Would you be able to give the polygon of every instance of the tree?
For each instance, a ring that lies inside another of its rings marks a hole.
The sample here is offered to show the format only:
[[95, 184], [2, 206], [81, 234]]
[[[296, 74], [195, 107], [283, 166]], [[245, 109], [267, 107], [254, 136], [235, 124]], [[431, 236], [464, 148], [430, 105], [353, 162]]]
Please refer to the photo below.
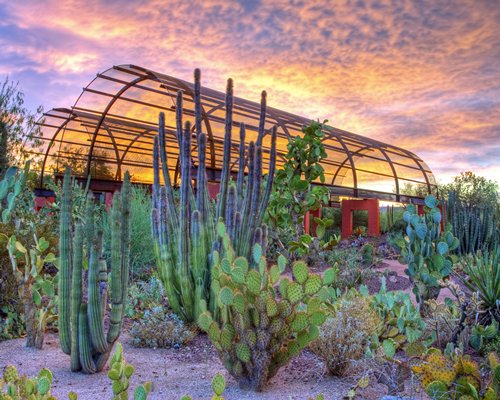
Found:
[[482, 207], [498, 209], [499, 205], [499, 188], [498, 183], [481, 176], [479, 176], [470, 171], [467, 171], [455, 176], [451, 184], [443, 185], [442, 192], [446, 195], [450, 192], [454, 192], [464, 206], [471, 207]]
[[23, 166], [30, 157], [31, 149], [40, 146], [41, 142], [39, 137], [40, 128], [36, 123], [43, 111], [42, 106], [38, 107], [35, 113], [31, 113], [24, 105], [24, 92], [18, 88], [18, 83], [15, 83], [6, 78], [0, 88], [0, 177], [3, 175], [9, 166]]

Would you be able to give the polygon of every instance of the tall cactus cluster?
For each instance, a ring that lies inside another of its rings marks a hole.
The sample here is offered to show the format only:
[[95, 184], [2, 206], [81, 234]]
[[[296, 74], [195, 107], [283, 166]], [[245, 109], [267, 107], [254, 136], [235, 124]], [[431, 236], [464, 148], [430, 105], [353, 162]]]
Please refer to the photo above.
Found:
[[[111, 284], [108, 288], [108, 268], [102, 254], [102, 233], [96, 229], [93, 194], [88, 192], [85, 214], [85, 222], [73, 221], [72, 214], [72, 195], [71, 172], [68, 167], [64, 176], [60, 218], [59, 303], [59, 330], [61, 347], [64, 352], [71, 355], [71, 370], [92, 373], [100, 371], [104, 368], [112, 348], [120, 333], [123, 319], [128, 286], [129, 255], [130, 249], [130, 176], [126, 173], [121, 192], [114, 195], [111, 211]], [[104, 329], [105, 313], [108, 308], [108, 290], [111, 289], [110, 303], [111, 309], [107, 334]], [[88, 293], [84, 296], [82, 281], [84, 265], [88, 266], [88, 281], [86, 285]]]
[[319, 336], [318, 326], [325, 322], [327, 315], [325, 301], [329, 295], [328, 285], [335, 279], [336, 271], [332, 269], [327, 270], [323, 276], [311, 273], [304, 262], [298, 261], [292, 265], [293, 280], [282, 276], [287, 263], [283, 256], [279, 257], [277, 263], [268, 269], [266, 259], [259, 244], [254, 244], [252, 251], [252, 263], [242, 256], [237, 256], [231, 245], [223, 223], [219, 222], [217, 230], [223, 244], [221, 252], [214, 251], [212, 270], [212, 289], [216, 295], [219, 317], [215, 319], [212, 313], [206, 311], [201, 314], [198, 321], [200, 328], [207, 332], [226, 368], [242, 387], [260, 391], [268, 380], [274, 376], [281, 367]]
[[450, 192], [448, 195], [447, 209], [449, 222], [452, 224], [452, 232], [459, 240], [458, 253], [462, 255], [474, 253], [480, 250], [492, 250], [499, 244], [500, 235], [495, 210], [491, 207], [468, 206], [463, 204], [455, 192]]
[[14, 210], [16, 199], [21, 193], [26, 183], [26, 180], [30, 165], [28, 161], [25, 166], [24, 170], [18, 172], [18, 168], [12, 167], [8, 168], [0, 182], [0, 202], [1, 222], [5, 224], [5, 223], [9, 222], [11, 214]]
[[419, 216], [414, 205], [409, 205], [403, 215], [403, 219], [407, 224], [405, 241], [401, 251], [400, 263], [408, 265], [404, 272], [408, 275], [413, 286], [413, 290], [422, 312], [426, 300], [434, 299], [438, 297], [441, 288], [439, 281], [449, 276], [452, 270], [453, 263], [450, 252], [458, 247], [458, 239], [453, 236], [449, 223], [441, 233], [441, 213], [438, 207], [439, 201], [432, 195], [425, 197], [425, 215]]
[[[223, 163], [217, 204], [214, 211], [209, 199], [206, 160], [207, 137], [202, 128], [200, 70], [195, 70], [194, 97], [195, 130], [197, 143], [198, 161], [196, 176], [192, 176], [192, 131], [190, 122], [183, 123], [183, 104], [182, 91], [177, 94], [176, 132], [180, 150], [180, 199], [178, 204], [174, 197], [174, 190], [169, 173], [169, 162], [167, 158], [164, 114], [159, 115], [159, 133], [155, 141], [153, 158], [154, 173], [152, 221], [152, 231], [159, 274], [173, 311], [187, 322], [196, 321], [200, 312], [200, 304], [204, 299], [213, 311], [215, 304], [210, 288], [210, 255], [213, 249], [220, 248], [220, 243], [215, 234], [215, 223], [222, 219], [227, 224], [229, 236], [238, 255], [249, 256], [254, 243], [259, 243], [265, 250], [267, 238], [267, 229], [262, 222], [271, 191], [276, 159], [276, 128], [272, 130], [268, 180], [263, 185], [262, 172], [263, 166], [262, 141], [265, 134], [266, 94], [262, 93], [260, 122], [257, 140], [245, 148], [245, 125], [240, 125], [239, 142], [238, 174], [235, 184], [231, 179], [231, 157], [233, 116], [233, 80], [228, 80], [226, 95], [226, 110]], [[160, 185], [160, 175], [163, 176], [164, 185]], [[191, 183], [194, 177], [197, 187]]]

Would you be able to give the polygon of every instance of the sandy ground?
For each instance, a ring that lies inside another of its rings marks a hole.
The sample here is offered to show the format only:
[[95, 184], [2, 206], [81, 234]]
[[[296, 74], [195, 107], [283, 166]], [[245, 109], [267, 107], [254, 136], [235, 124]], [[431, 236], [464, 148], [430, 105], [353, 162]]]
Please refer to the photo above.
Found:
[[[127, 335], [121, 335], [126, 361], [135, 366], [135, 373], [132, 380], [132, 387], [141, 382], [153, 381], [153, 390], [149, 399], [178, 399], [185, 394], [189, 394], [195, 399], [211, 399], [211, 377], [219, 371], [226, 377], [226, 390], [224, 394], [225, 399], [295, 399], [306, 400], [309, 396], [323, 393], [326, 399], [340, 399], [349, 389], [352, 382], [348, 379], [340, 379], [325, 375], [323, 363], [312, 353], [305, 351], [277, 374], [262, 393], [256, 393], [240, 390], [235, 382], [225, 370], [205, 335], [201, 335], [188, 345], [178, 350], [168, 349], [138, 349], [131, 346]], [[80, 400], [95, 399], [111, 399], [112, 395], [109, 380], [106, 372], [90, 375], [79, 373], [72, 373], [69, 368], [69, 357], [60, 350], [57, 334], [48, 334], [43, 350], [26, 349], [24, 338], [0, 342], [0, 369], [9, 364], [15, 365], [22, 374], [33, 376], [43, 367], [49, 367], [54, 375], [52, 394], [61, 399], [66, 399], [68, 391], [76, 391]], [[365, 398], [380, 398], [378, 393]]]

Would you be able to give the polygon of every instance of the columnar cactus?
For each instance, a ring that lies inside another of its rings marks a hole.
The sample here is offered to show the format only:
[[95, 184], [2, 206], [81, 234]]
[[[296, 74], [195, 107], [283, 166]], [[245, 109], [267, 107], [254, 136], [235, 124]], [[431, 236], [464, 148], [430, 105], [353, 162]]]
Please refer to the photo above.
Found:
[[432, 194], [425, 198], [426, 211], [425, 215], [419, 216], [414, 205], [409, 205], [403, 215], [403, 219], [407, 224], [405, 241], [401, 253], [400, 263], [408, 265], [405, 271], [413, 285], [413, 291], [423, 313], [425, 300], [438, 298], [441, 287], [439, 281], [449, 276], [452, 270], [453, 262], [450, 252], [458, 247], [458, 241], [451, 232], [451, 227], [449, 223], [441, 233], [441, 213], [438, 207], [438, 201]]
[[494, 209], [489, 207], [469, 206], [463, 204], [455, 192], [449, 192], [447, 207], [449, 221], [452, 225], [452, 232], [459, 240], [458, 253], [464, 255], [476, 252], [480, 250], [492, 250], [498, 245], [500, 236], [496, 218], [496, 213]]
[[[173, 187], [169, 173], [163, 112], [159, 117], [159, 133], [155, 141], [153, 158], [154, 172], [152, 221], [152, 231], [159, 274], [173, 311], [187, 322], [196, 321], [200, 312], [199, 307], [203, 299], [215, 310], [210, 288], [210, 253], [221, 246], [215, 234], [215, 223], [221, 219], [226, 222], [237, 255], [249, 256], [253, 243], [260, 243], [265, 250], [268, 230], [262, 223], [272, 186], [276, 157], [276, 128], [272, 132], [268, 179], [264, 189], [262, 179], [262, 139], [265, 133], [266, 95], [262, 94], [261, 117], [257, 142], [252, 143], [245, 150], [245, 126], [240, 127], [239, 169], [236, 184], [230, 181], [233, 92], [232, 80], [228, 81], [226, 96], [226, 112], [223, 162], [219, 194], [214, 215], [209, 199], [206, 166], [206, 156], [207, 136], [202, 130], [200, 72], [196, 69], [194, 86], [195, 128], [197, 142], [198, 162], [196, 178], [196, 188], [192, 188], [191, 125], [187, 121], [183, 130], [182, 111], [182, 92], [178, 92], [176, 110], [177, 138], [179, 142], [181, 177], [179, 206], [175, 201]], [[160, 170], [165, 184], [160, 186]], [[245, 165], [249, 171], [245, 179]]]
[[[130, 175], [126, 173], [121, 192], [114, 195], [111, 211], [111, 294], [110, 304], [111, 308], [108, 332], [104, 332], [104, 317], [108, 304], [108, 272], [106, 262], [102, 256], [102, 232], [96, 232], [94, 224], [94, 209], [92, 193], [88, 193], [85, 222], [75, 222], [73, 231], [71, 197], [72, 198], [70, 169], [67, 168], [64, 177], [60, 220], [59, 311], [59, 330], [61, 347], [64, 352], [71, 355], [71, 371], [81, 370], [86, 373], [94, 373], [102, 370], [119, 335], [123, 320], [128, 284], [130, 241]], [[83, 297], [82, 288], [83, 265], [88, 265], [88, 295]]]
[[219, 222], [217, 230], [223, 244], [221, 252], [213, 251], [212, 286], [221, 316], [215, 320], [212, 313], [206, 311], [201, 314], [198, 321], [200, 328], [207, 332], [226, 368], [242, 387], [260, 391], [268, 380], [283, 366], [319, 335], [318, 326], [324, 323], [327, 315], [324, 301], [328, 296], [329, 292], [326, 286], [333, 282], [336, 272], [333, 268], [326, 271], [324, 277], [310, 273], [306, 264], [300, 260], [292, 265], [293, 281], [282, 276], [287, 263], [283, 255], [278, 258], [277, 264], [268, 269], [260, 244], [254, 244], [250, 263], [245, 257], [237, 256], [231, 245], [223, 223]]

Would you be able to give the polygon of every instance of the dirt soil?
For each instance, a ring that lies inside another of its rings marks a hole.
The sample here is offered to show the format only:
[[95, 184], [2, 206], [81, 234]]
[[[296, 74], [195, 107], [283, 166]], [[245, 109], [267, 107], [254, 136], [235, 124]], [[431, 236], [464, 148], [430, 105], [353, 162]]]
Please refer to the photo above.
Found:
[[[122, 334], [121, 340], [127, 362], [135, 366], [135, 371], [130, 387], [145, 381], [153, 381], [153, 391], [150, 396], [151, 400], [159, 399], [178, 400], [183, 394], [190, 394], [194, 399], [207, 400], [212, 397], [211, 378], [220, 371], [226, 378], [226, 389], [223, 396], [227, 400], [248, 399], [281, 400], [307, 400], [309, 396], [323, 393], [326, 400], [340, 399], [347, 393], [354, 381], [348, 378], [342, 379], [327, 375], [322, 361], [309, 351], [304, 351], [273, 378], [263, 392], [257, 393], [240, 390], [236, 382], [225, 370], [218, 358], [216, 352], [205, 335], [200, 335], [186, 346], [177, 350], [171, 349], [153, 349], [135, 348], [130, 345], [130, 337], [126, 334]], [[69, 368], [69, 357], [60, 350], [57, 334], [48, 333], [43, 350], [26, 349], [24, 338], [0, 342], [0, 371], [8, 364], [14, 364], [22, 375], [35, 376], [41, 368], [48, 367], [54, 374], [52, 394], [61, 399], [66, 399], [68, 391], [75, 391], [81, 400], [112, 399], [111, 386], [106, 371], [92, 375], [71, 372]], [[385, 387], [378, 385], [372, 385], [363, 395], [364, 400], [378, 399], [385, 394]]]

